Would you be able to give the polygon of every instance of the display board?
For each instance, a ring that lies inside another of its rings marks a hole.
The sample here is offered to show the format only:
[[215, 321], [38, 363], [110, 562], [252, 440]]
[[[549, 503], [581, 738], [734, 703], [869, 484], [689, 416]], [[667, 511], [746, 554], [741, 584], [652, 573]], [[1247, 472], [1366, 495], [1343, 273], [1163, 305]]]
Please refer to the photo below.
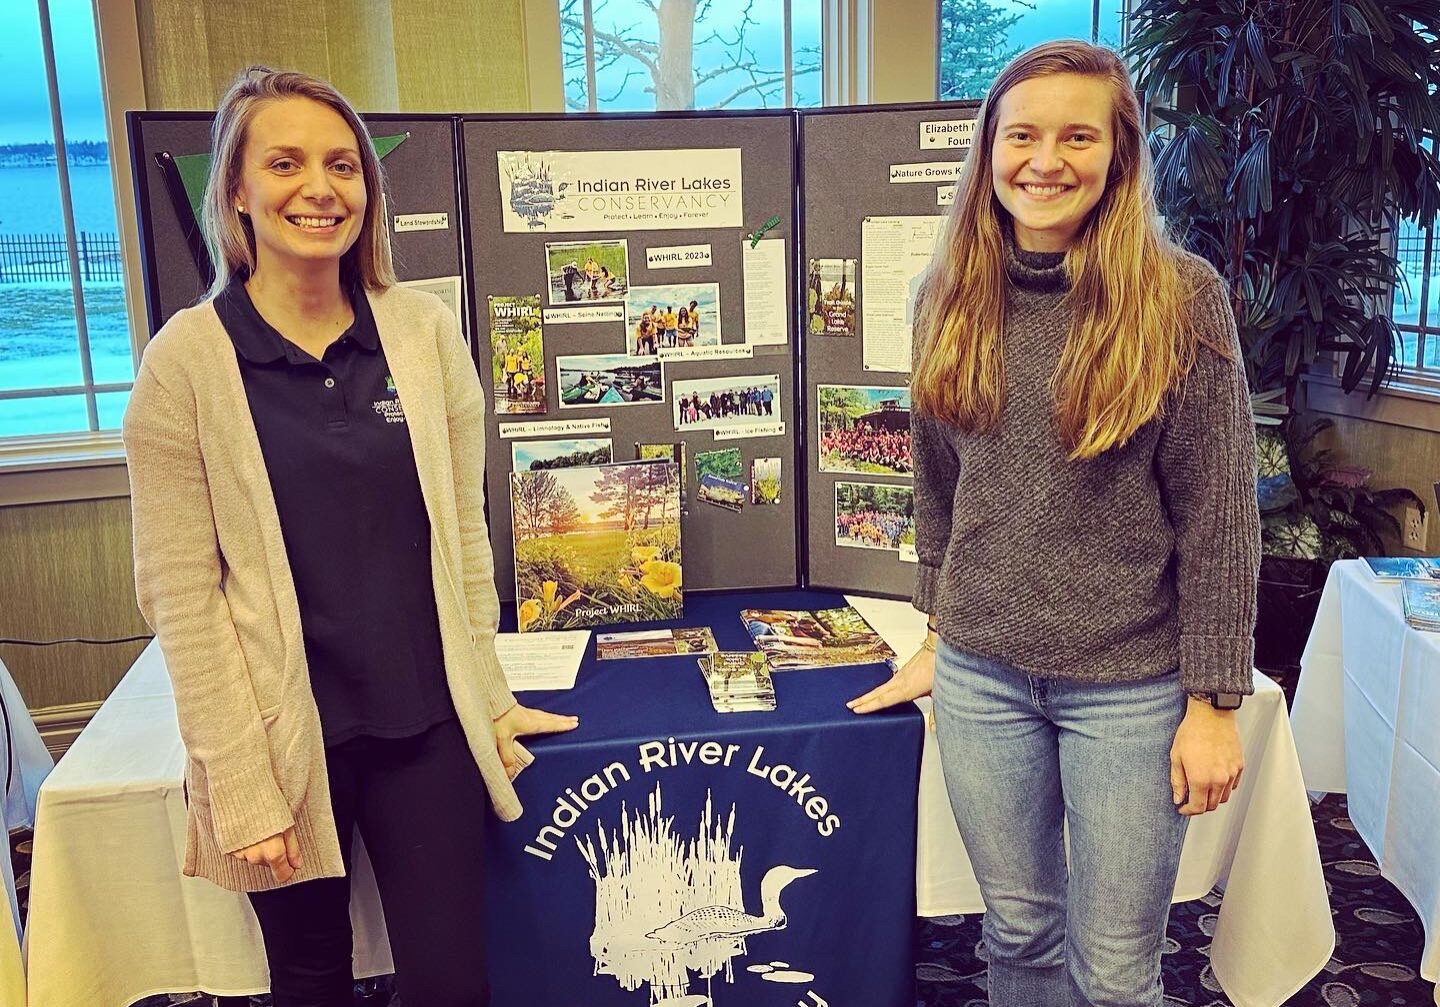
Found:
[[[194, 210], [195, 194], [204, 181], [213, 112], [129, 112], [127, 118], [135, 183], [149, 328], [152, 336], [178, 309], [195, 304], [208, 288], [210, 277]], [[400, 282], [436, 281], [422, 285], [463, 310], [463, 291], [455, 284], [462, 277], [460, 223], [453, 117], [375, 114], [362, 116], [380, 151], [387, 184], [387, 213], [391, 228], [394, 263]]]
[[914, 295], [951, 202], [957, 173], [970, 149], [978, 101], [940, 104], [823, 109], [799, 113], [802, 242], [799, 260], [805, 364], [804, 385], [806, 512], [804, 519], [808, 586], [908, 598], [915, 584], [913, 478], [909, 431], [910, 345]]
[[[532, 564], [539, 540], [572, 570], [601, 562], [594, 532], [584, 541], [556, 527], [517, 544], [510, 504], [513, 471], [534, 472], [636, 458], [641, 445], [657, 456], [680, 444], [684, 588], [702, 590], [795, 586], [800, 582], [796, 339], [794, 116], [787, 112], [464, 118], [461, 131], [467, 223], [467, 252], [477, 360], [487, 395], [487, 491], [497, 587], [503, 600], [514, 597], [516, 552]], [[570, 492], [584, 507], [589, 494]]]

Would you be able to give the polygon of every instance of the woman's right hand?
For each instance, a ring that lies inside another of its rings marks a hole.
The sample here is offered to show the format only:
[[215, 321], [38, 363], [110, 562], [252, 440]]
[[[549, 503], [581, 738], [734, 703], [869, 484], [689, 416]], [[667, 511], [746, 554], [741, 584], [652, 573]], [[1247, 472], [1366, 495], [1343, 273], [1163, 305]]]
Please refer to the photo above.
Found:
[[293, 826], [279, 834], [233, 852], [230, 856], [254, 866], [268, 866], [276, 883], [282, 884], [290, 880], [301, 865], [301, 854]]
[[936, 656], [936, 651], [928, 647], [922, 647], [897, 673], [881, 685], [846, 704], [849, 709], [858, 714], [870, 713], [930, 694], [933, 686]]

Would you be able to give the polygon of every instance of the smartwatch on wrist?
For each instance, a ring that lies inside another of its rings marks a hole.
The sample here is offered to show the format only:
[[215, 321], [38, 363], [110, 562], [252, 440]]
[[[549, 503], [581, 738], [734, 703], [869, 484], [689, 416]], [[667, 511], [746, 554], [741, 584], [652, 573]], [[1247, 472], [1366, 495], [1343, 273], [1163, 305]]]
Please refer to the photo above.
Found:
[[1242, 694], [1236, 693], [1212, 692], [1191, 692], [1187, 694], [1192, 698], [1205, 702], [1217, 710], [1227, 711], [1238, 710], [1241, 706], [1244, 698]]

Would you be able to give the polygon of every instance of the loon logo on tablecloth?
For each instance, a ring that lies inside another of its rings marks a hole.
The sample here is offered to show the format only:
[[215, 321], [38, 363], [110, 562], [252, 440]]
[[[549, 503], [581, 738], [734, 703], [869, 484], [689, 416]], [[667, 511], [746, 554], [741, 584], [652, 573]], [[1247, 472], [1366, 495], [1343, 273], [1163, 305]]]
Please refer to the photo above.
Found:
[[[672, 1007], [709, 1007], [715, 1003], [713, 987], [717, 976], [733, 984], [735, 964], [747, 956], [749, 937], [786, 928], [788, 922], [780, 900], [786, 887], [817, 872], [813, 868], [776, 864], [765, 870], [758, 883], [758, 900], [746, 897], [747, 879], [752, 886], [754, 873], [742, 870], [743, 847], [735, 845], [736, 812], [733, 806], [723, 820], [713, 809], [708, 792], [696, 834], [686, 839], [663, 812], [661, 789], [657, 783], [644, 811], [628, 812], [622, 803], [619, 829], [611, 832], [599, 824], [596, 837], [586, 837], [578, 843], [595, 885], [595, 924], [589, 944], [597, 975], [611, 975], [626, 991], [648, 986], [650, 1004]], [[784, 961], [749, 963], [746, 968], [769, 982], [810, 983], [815, 976]], [[703, 994], [693, 988], [703, 982]]]
[[[517, 878], [531, 872], [526, 895], [508, 914], [532, 912], [534, 898], [574, 900], [575, 884], [594, 884], [594, 926], [566, 914], [562, 950], [548, 968], [528, 971], [496, 1003], [532, 1003], [537, 987], [564, 994], [553, 1002], [669, 1007], [732, 1007], [762, 1003], [776, 1007], [829, 1007], [829, 1000], [809, 984], [838, 967], [825, 912], [834, 912], [836, 894], [820, 877], [836, 878], [834, 850], [824, 849], [846, 833], [834, 797], [814, 774], [752, 741], [671, 738], [640, 741], [630, 758], [620, 755], [579, 781], [547, 777], [554, 806], [528, 820], [535, 831], [511, 848], [523, 858], [511, 872]], [[575, 999], [580, 976], [607, 986], [595, 999]], [[758, 981], [775, 995], [760, 995]], [[669, 804], [662, 804], [661, 775]]]

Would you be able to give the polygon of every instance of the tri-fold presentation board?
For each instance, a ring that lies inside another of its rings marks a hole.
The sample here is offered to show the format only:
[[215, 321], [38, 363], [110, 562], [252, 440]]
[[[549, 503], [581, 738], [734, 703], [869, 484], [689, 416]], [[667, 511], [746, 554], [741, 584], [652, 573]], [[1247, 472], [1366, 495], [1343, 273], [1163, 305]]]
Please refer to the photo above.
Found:
[[[914, 293], [971, 138], [975, 103], [788, 112], [501, 116], [363, 116], [383, 160], [397, 274], [451, 301], [462, 321], [487, 396], [485, 477], [497, 586], [503, 600], [515, 598], [514, 555], [526, 521], [512, 522], [513, 473], [552, 472], [566, 466], [659, 457], [679, 465], [684, 588], [697, 591], [810, 585], [906, 598], [913, 587], [913, 484], [908, 433], [910, 328]], [[210, 278], [195, 213], [208, 165], [211, 113], [129, 113], [150, 330], [203, 296]]]

